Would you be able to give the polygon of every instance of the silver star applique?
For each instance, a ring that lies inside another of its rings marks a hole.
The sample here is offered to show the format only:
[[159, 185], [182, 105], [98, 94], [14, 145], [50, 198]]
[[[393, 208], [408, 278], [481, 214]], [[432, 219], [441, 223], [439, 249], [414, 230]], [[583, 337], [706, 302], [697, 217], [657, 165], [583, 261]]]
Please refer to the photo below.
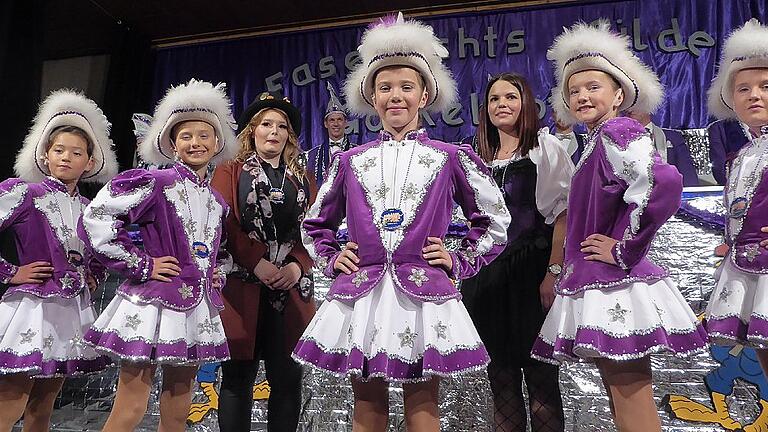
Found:
[[207, 333], [207, 334], [220, 333], [220, 330], [217, 323], [209, 321], [211, 319], [207, 319], [202, 323], [198, 323], [198, 330], [200, 335]]
[[135, 331], [139, 328], [138, 327], [142, 322], [142, 321], [138, 313], [131, 315], [125, 317], [125, 327], [131, 328], [131, 329]]
[[419, 191], [419, 190], [413, 183], [409, 183], [403, 188], [402, 193], [402, 198], [406, 200], [415, 200]]
[[74, 230], [71, 228], [67, 226], [60, 226], [59, 229], [63, 238], [66, 239], [72, 238], [74, 235]]
[[447, 337], [446, 332], [448, 327], [440, 321], [438, 321], [433, 327], [436, 333], [438, 339], [447, 339]]
[[182, 300], [184, 300], [193, 297], [193, 287], [188, 285], [182, 282], [182, 286], [178, 289], [178, 291], [181, 296]]
[[75, 281], [76, 280], [67, 274], [66, 274], [61, 278], [60, 279], [60, 283], [63, 290], [71, 290], [73, 287]]
[[411, 274], [407, 279], [412, 282], [420, 288], [425, 282], [430, 281], [426, 274], [425, 270], [420, 268], [414, 268], [411, 270]]
[[131, 268], [137, 268], [141, 262], [141, 258], [137, 255], [135, 253], [131, 253], [125, 258], [125, 262], [126, 262], [128, 267]]
[[466, 259], [470, 260], [474, 260], [479, 254], [473, 247], [469, 246], [467, 248], [460, 250], [460, 252]]
[[69, 342], [72, 348], [78, 349], [82, 349], [85, 345], [81, 337], [80, 336], [76, 336], [69, 340]]
[[46, 206], [46, 208], [49, 212], [54, 213], [60, 213], [61, 211], [60, 207], [57, 201], [53, 200], [55, 201], [50, 201]]
[[352, 281], [354, 285], [358, 288], [363, 284], [361, 283], [367, 282], [369, 279], [368, 275], [367, 270], [360, 270], [355, 276]]
[[367, 158], [366, 158], [361, 166], [362, 169], [365, 173], [376, 165], [376, 158], [374, 157], [369, 157]]
[[746, 245], [745, 247], [744, 256], [747, 260], [749, 262], [754, 262], [755, 258], [761, 254], [760, 248], [759, 244], [752, 244], [750, 245]]
[[493, 207], [497, 214], [498, 213], [503, 213], [506, 208], [506, 206], [503, 200], [502, 199], [498, 199], [498, 200], [494, 205]]
[[386, 184], [382, 183], [374, 190], [374, 196], [378, 199], [384, 199], [390, 189]]
[[618, 302], [614, 307], [607, 310], [607, 312], [610, 316], [610, 322], [615, 322], [620, 321], [623, 325], [626, 321], [625, 315], [630, 311], [622, 308]]
[[724, 286], [718, 297], [720, 301], [727, 302], [729, 297], [732, 293], [733, 292], [730, 286], [726, 285], [727, 286]]
[[622, 161], [623, 166], [622, 173], [623, 174], [631, 180], [633, 181], [637, 179], [639, 174], [635, 171], [635, 167], [636, 161]]
[[21, 338], [20, 343], [22, 344], [29, 343], [33, 340], [31, 339], [38, 333], [29, 328], [24, 332], [20, 333]]
[[108, 213], [107, 209], [105, 205], [100, 205], [91, 208], [91, 216], [95, 218], [101, 219], [107, 215]]
[[53, 336], [51, 335], [49, 335], [43, 339], [43, 347], [44, 349], [48, 349], [52, 348], [52, 347], [54, 340]]
[[574, 268], [573, 264], [569, 264], [566, 268], [564, 273], [563, 274], [562, 278], [565, 279], [566, 279], [572, 275], [573, 273]]
[[325, 257], [319, 257], [317, 261], [317, 266], [321, 269], [325, 269], [328, 265], [328, 259]]
[[400, 343], [401, 347], [409, 346], [409, 347], [413, 348], [415, 340], [417, 333], [412, 332], [408, 325], [403, 332], [397, 333], [397, 335], [400, 339]]
[[435, 162], [435, 160], [431, 155], [427, 154], [423, 154], [419, 156], [418, 164], [423, 165], [428, 168]]
[[187, 232], [193, 235], [196, 231], [197, 222], [193, 220], [187, 220], [189, 221], [185, 222], [185, 226], [187, 230]]
[[188, 203], [187, 200], [186, 194], [184, 190], [178, 190], [177, 192], [179, 197], [178, 198], [180, 202], [186, 204]]

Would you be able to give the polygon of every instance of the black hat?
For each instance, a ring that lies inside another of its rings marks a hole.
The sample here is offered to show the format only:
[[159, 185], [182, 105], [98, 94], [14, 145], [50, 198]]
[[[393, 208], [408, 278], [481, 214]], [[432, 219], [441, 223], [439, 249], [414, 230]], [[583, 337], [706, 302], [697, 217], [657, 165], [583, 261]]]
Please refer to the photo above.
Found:
[[239, 117], [238, 122], [237, 134], [239, 135], [245, 127], [258, 112], [266, 108], [275, 108], [285, 112], [287, 116], [292, 128], [297, 135], [301, 132], [301, 115], [298, 109], [292, 104], [288, 98], [277, 92], [262, 92], [257, 97], [245, 110]]

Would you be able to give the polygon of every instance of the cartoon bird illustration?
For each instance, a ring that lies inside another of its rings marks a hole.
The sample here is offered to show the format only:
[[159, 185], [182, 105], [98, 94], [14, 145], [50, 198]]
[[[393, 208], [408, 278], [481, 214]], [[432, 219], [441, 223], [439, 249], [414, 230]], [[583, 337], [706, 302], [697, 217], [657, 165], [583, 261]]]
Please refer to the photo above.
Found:
[[[730, 347], [716, 346], [712, 345], [710, 349], [710, 354], [721, 365], [704, 376], [705, 385], [709, 391], [712, 407], [708, 406], [681, 395], [667, 395], [663, 402], [672, 417], [687, 421], [699, 423], [713, 423], [718, 424], [726, 430], [742, 430], [746, 432], [768, 432], [768, 383], [763, 373], [754, 350], [740, 345]], [[760, 398], [760, 413], [752, 423], [743, 426], [739, 421], [733, 418], [729, 412], [726, 398], [732, 393], [737, 379], [758, 387]]]
[[[209, 363], [201, 366], [197, 374], [196, 379], [204, 395], [207, 397], [207, 401], [192, 404], [190, 408], [187, 420], [187, 424], [195, 424], [201, 422], [210, 412], [218, 410], [219, 404], [219, 395], [216, 388], [216, 383], [218, 379], [218, 371], [220, 367], [220, 363]], [[255, 384], [253, 390], [253, 400], [265, 400], [269, 398], [270, 392], [270, 387], [268, 381], [264, 380]]]

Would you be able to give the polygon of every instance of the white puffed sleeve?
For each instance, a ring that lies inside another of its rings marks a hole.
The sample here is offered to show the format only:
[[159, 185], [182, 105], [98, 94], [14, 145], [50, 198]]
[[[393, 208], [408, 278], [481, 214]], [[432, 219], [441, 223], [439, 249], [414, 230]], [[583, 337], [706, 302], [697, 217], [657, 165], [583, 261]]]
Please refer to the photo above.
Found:
[[529, 157], [536, 166], [537, 171], [536, 194], [536, 202], [538, 210], [545, 218], [546, 224], [552, 224], [560, 214], [567, 209], [571, 181], [574, 171], [574, 166], [563, 144], [554, 136], [548, 133], [547, 127], [538, 131], [538, 146], [529, 152]]

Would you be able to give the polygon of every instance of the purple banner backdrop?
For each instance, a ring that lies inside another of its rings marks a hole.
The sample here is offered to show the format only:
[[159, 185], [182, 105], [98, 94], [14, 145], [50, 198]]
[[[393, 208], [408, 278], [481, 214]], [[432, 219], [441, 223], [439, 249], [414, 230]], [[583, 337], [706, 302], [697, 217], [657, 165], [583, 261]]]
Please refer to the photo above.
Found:
[[[477, 114], [488, 75], [506, 71], [516, 71], [528, 77], [540, 101], [546, 101], [554, 80], [551, 64], [546, 58], [546, 50], [563, 28], [579, 20], [590, 22], [603, 17], [610, 20], [616, 30], [628, 34], [638, 55], [659, 74], [667, 93], [665, 103], [655, 116], [656, 124], [674, 128], [699, 128], [707, 125], [706, 90], [714, 74], [721, 43], [731, 30], [753, 17], [765, 22], [768, 17], [768, 2], [761, 0], [627, 0], [574, 5], [552, 6], [450, 15], [424, 19], [444, 41], [450, 52], [447, 62], [458, 83], [460, 101], [454, 108], [424, 119], [431, 136], [448, 141], [458, 141], [473, 134], [477, 123]], [[226, 81], [233, 102], [236, 116], [262, 91], [280, 89], [300, 108], [304, 119], [304, 127], [300, 139], [305, 150], [325, 139], [322, 121], [328, 98], [326, 81], [338, 89], [357, 58], [355, 50], [365, 26], [356, 26], [159, 49], [154, 84], [155, 100], [160, 99], [166, 88], [194, 77], [215, 82]], [[348, 131], [353, 142], [365, 142], [381, 127], [378, 118], [351, 119]], [[540, 115], [549, 122], [550, 107], [540, 102]]]

